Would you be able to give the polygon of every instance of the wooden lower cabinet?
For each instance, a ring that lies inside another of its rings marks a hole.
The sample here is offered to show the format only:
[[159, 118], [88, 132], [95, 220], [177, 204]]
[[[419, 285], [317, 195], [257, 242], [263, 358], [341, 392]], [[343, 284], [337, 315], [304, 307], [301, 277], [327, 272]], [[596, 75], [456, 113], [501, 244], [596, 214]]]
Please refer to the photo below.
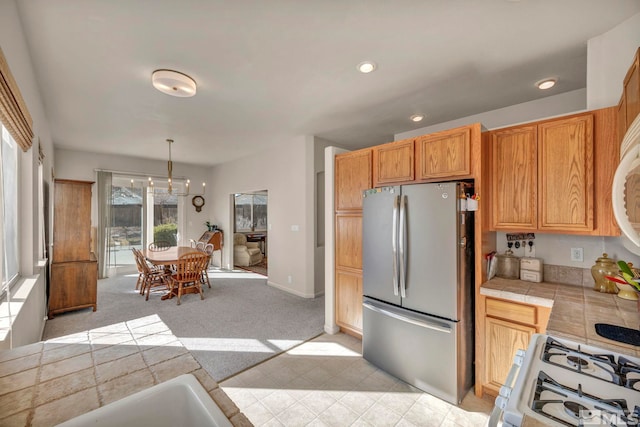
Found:
[[485, 358], [485, 391], [493, 391], [497, 394], [507, 376], [512, 365], [515, 354], [518, 349], [526, 349], [529, 343], [531, 337], [536, 331], [535, 326], [528, 326], [488, 317], [487, 316], [485, 326], [486, 353]]
[[362, 333], [362, 298], [363, 293], [362, 286], [363, 281], [361, 273], [346, 271], [336, 270], [336, 322], [344, 331], [360, 337]]
[[481, 372], [476, 372], [481, 378], [481, 386], [480, 396], [484, 392], [491, 395], [497, 396], [502, 385], [513, 363], [513, 359], [518, 349], [527, 349], [532, 335], [536, 333], [544, 333], [548, 323], [551, 309], [547, 307], [525, 304], [489, 297], [483, 297], [480, 301], [484, 309], [483, 331], [480, 335], [484, 341], [482, 359], [479, 364]]
[[50, 319], [56, 314], [68, 311], [90, 307], [96, 312], [97, 306], [97, 260], [91, 260], [89, 261], [79, 261], [52, 263], [51, 268], [51, 277], [49, 294], [48, 315]]

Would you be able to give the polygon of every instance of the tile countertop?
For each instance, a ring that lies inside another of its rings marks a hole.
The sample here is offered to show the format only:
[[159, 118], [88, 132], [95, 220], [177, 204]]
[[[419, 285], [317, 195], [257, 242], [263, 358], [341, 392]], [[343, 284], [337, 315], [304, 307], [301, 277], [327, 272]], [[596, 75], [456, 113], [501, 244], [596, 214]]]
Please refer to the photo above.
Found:
[[640, 347], [617, 342], [597, 335], [594, 324], [599, 323], [607, 323], [635, 329], [640, 329], [640, 313], [637, 301], [631, 301], [620, 298], [613, 294], [606, 294], [595, 291], [590, 287], [544, 282], [538, 283], [498, 278], [494, 278], [483, 284], [480, 290], [481, 295], [535, 305], [551, 307], [551, 314], [546, 333], [552, 335], [630, 355], [640, 357]]
[[0, 351], [0, 426], [52, 426], [183, 374], [190, 373], [195, 376], [234, 426], [241, 427], [252, 425], [227, 395], [200, 365], [156, 314], [121, 323], [102, 327], [9, 350]]

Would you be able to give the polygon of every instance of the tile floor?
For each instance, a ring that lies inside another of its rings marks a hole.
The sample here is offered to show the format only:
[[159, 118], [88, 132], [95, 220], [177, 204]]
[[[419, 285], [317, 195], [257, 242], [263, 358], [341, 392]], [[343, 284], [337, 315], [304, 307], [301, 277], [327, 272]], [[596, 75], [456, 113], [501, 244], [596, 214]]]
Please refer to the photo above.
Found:
[[222, 382], [220, 386], [250, 421], [257, 426], [420, 426], [485, 426], [493, 404], [492, 398], [478, 399], [470, 392], [459, 407], [452, 405], [408, 385], [375, 368], [361, 357], [361, 341], [344, 334], [330, 335], [324, 334], [297, 347]]

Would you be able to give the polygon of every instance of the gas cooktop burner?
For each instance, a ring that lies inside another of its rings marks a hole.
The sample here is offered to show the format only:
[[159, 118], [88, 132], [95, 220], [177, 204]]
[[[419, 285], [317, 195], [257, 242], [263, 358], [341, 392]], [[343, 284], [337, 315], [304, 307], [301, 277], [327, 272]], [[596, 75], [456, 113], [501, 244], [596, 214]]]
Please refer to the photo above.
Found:
[[[553, 365], [561, 367], [581, 374], [600, 379], [619, 385], [624, 385], [626, 382], [621, 367], [620, 363], [613, 354], [591, 354], [581, 349], [579, 344], [576, 348], [572, 348], [548, 336], [542, 356], [542, 360]], [[640, 367], [638, 370], [638, 380], [640, 380]], [[632, 385], [626, 385], [628, 387], [632, 387]]]
[[572, 355], [568, 356], [567, 357], [567, 364], [572, 367], [578, 369], [587, 367], [589, 362], [586, 360], [578, 356]]
[[582, 414], [584, 414], [588, 409], [587, 407], [576, 402], [570, 401], [569, 401], [562, 402], [566, 412], [571, 416], [577, 419], [581, 418]]
[[633, 420], [629, 411], [627, 401], [623, 399], [605, 399], [583, 392], [582, 387], [579, 383], [576, 389], [560, 383], [544, 372], [540, 370], [536, 384], [534, 398], [531, 405], [533, 411], [560, 424], [568, 426], [579, 426], [588, 425], [587, 421], [599, 417], [611, 418], [616, 417], [622, 421]]

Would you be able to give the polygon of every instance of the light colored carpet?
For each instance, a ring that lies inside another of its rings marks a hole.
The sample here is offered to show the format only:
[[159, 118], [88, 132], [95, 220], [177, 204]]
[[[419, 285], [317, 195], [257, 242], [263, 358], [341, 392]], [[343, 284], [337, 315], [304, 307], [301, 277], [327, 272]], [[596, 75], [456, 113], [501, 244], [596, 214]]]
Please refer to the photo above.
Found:
[[201, 300], [197, 294], [182, 296], [181, 305], [177, 307], [175, 299], [160, 301], [161, 293], [152, 293], [148, 302], [134, 290], [137, 275], [119, 276], [98, 281], [98, 309], [95, 313], [88, 309], [61, 314], [46, 322], [43, 339], [49, 339], [150, 315], [157, 314], [216, 381], [220, 381], [278, 354], [322, 333], [324, 321], [324, 297], [309, 299], [298, 297], [268, 286], [264, 276], [246, 272], [213, 272], [209, 273], [212, 289], [204, 287], [205, 300]]

